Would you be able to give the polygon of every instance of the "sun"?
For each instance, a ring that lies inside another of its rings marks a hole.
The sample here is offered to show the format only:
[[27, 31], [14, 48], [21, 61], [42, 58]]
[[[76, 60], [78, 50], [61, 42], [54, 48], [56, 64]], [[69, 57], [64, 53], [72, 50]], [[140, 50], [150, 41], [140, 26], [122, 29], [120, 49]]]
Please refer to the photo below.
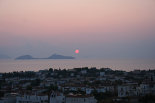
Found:
[[78, 48], [77, 50], [76, 48], [75, 53], [78, 54], [79, 52]]

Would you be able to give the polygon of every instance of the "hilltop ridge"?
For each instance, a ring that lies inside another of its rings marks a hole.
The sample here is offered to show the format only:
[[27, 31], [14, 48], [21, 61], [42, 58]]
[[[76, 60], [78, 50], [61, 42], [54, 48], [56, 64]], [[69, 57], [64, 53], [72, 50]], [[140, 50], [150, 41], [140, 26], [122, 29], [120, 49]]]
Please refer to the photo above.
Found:
[[14, 59], [17, 60], [25, 60], [38, 59], [74, 59], [76, 58], [71, 56], [67, 56], [56, 54], [54, 54], [46, 58], [34, 58], [33, 56], [29, 55], [23, 55], [16, 58]]

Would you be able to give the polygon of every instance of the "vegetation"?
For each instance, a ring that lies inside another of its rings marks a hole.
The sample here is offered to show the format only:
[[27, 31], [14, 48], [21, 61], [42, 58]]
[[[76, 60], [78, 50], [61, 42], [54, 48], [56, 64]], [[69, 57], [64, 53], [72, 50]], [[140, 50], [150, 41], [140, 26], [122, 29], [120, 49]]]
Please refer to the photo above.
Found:
[[151, 94], [149, 94], [145, 96], [140, 98], [139, 101], [141, 103], [155, 103], [155, 95]]
[[32, 90], [32, 86], [27, 86], [26, 90]]
[[110, 92], [102, 93], [101, 92], [99, 93], [96, 91], [95, 90], [92, 94], [94, 95], [96, 100], [101, 101], [106, 100], [104, 99], [108, 99], [115, 96], [114, 95], [114, 94]]
[[27, 71], [29, 72], [25, 72], [21, 71], [21, 72], [16, 71], [18, 72], [14, 72], [4, 73], [3, 76], [5, 78], [9, 78], [18, 77], [23, 78], [27, 78], [30, 77], [28, 78], [35, 77], [36, 76], [35, 72]]
[[34, 86], [39, 86], [41, 81], [40, 79], [35, 79], [37, 80], [31, 81], [31, 85]]

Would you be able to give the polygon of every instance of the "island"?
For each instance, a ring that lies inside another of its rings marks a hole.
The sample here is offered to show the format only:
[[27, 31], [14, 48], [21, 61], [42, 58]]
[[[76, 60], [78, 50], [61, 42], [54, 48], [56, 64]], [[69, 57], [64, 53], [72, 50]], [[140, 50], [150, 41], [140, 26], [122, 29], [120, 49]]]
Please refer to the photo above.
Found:
[[48, 59], [75, 59], [75, 57], [69, 56], [65, 56], [57, 54], [53, 54], [53, 55], [47, 58]]
[[67, 56], [56, 54], [54, 54], [46, 58], [34, 58], [33, 56], [29, 55], [23, 55], [16, 58], [14, 59], [17, 60], [25, 60], [38, 59], [74, 59], [76, 58], [71, 56]]
[[17, 60], [25, 60], [34, 59], [36, 58], [34, 58], [30, 55], [24, 55], [20, 56], [14, 59]]

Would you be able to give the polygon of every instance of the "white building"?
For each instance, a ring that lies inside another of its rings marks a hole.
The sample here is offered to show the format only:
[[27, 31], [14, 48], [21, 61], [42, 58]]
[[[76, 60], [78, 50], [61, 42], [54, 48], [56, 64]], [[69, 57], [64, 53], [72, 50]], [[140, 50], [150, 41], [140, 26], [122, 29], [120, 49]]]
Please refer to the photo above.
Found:
[[100, 76], [103, 77], [101, 76], [105, 76], [105, 72], [100, 72]]
[[105, 93], [106, 91], [106, 87], [100, 87], [96, 88], [97, 92], [100, 93], [100, 92]]
[[62, 90], [63, 92], [66, 91], [76, 91], [80, 90], [85, 92], [86, 91], [86, 87], [81, 85], [74, 85], [70, 86], [59, 86], [59, 90]]
[[105, 86], [101, 86], [97, 88], [96, 87], [97, 92], [103, 92], [101, 93], [110, 92], [114, 92], [114, 86], [110, 85], [103, 85]]
[[97, 101], [93, 96], [87, 95], [72, 95], [74, 94], [64, 96], [62, 93], [54, 92], [52, 92], [50, 96], [50, 103], [97, 103]]
[[23, 95], [25, 96], [20, 96], [16, 97], [16, 103], [48, 103], [48, 96], [46, 95], [39, 95], [41, 96], [37, 95]]
[[128, 84], [124, 85], [118, 86], [118, 97], [122, 97], [135, 96], [139, 96], [140, 94], [140, 88], [135, 84]]
[[140, 84], [140, 89], [141, 95], [145, 95], [150, 93], [150, 88], [149, 84], [142, 83], [144, 84]]
[[97, 101], [93, 96], [87, 95], [69, 95], [67, 96], [66, 97], [66, 103], [97, 103]]
[[0, 78], [2, 78], [2, 74], [0, 74]]
[[31, 83], [29, 82], [22, 84], [22, 87], [26, 88], [26, 87], [31, 85]]
[[74, 75], [74, 73], [71, 73], [70, 76], [73, 77]]
[[50, 103], [65, 103], [65, 97], [62, 93], [56, 92], [52, 92], [50, 96]]
[[83, 74], [86, 74], [87, 72], [87, 70], [81, 70], [82, 75]]
[[120, 85], [122, 86], [118, 86], [118, 97], [125, 97], [129, 96], [129, 89], [130, 89], [128, 85]]
[[0, 80], [2, 80], [2, 74], [0, 74]]
[[94, 90], [94, 88], [86, 88], [86, 94], [91, 94]]
[[18, 96], [18, 94], [14, 93], [8, 93], [3, 96], [5, 97], [0, 99], [0, 103], [16, 103], [16, 96]]

